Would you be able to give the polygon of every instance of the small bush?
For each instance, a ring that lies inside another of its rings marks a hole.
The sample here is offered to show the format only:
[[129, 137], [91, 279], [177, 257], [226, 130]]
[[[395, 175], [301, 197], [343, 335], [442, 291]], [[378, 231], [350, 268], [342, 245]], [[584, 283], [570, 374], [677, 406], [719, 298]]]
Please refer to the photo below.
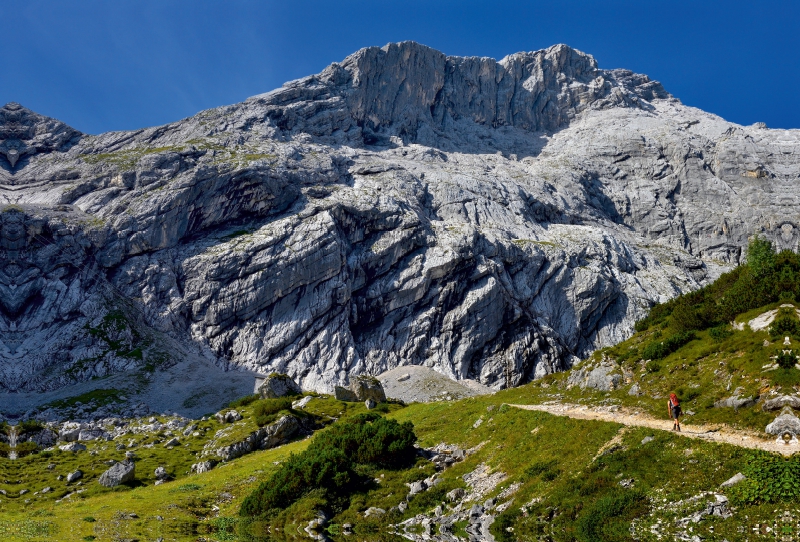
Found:
[[645, 368], [648, 373], [655, 373], [660, 371], [661, 369], [661, 365], [658, 361], [652, 360], [651, 360], [646, 363]]
[[262, 426], [267, 424], [275, 420], [279, 412], [291, 410], [292, 399], [284, 397], [273, 399], [262, 399], [254, 402], [253, 412], [257, 425]]
[[38, 432], [44, 428], [43, 424], [35, 420], [25, 420], [20, 422], [17, 428], [18, 435], [22, 435], [30, 433]]
[[769, 332], [773, 339], [777, 339], [788, 336], [800, 337], [800, 323], [794, 314], [794, 309], [790, 309], [791, 313], [782, 308], [770, 327]]
[[642, 355], [644, 359], [658, 360], [663, 358], [674, 352], [695, 338], [694, 333], [689, 331], [673, 334], [663, 341], [650, 343], [643, 351]]
[[792, 351], [779, 351], [776, 358], [776, 361], [779, 367], [783, 369], [790, 369], [794, 368], [798, 361], [798, 356]]
[[250, 405], [261, 397], [257, 394], [253, 394], [239, 398], [233, 401], [228, 404], [228, 408], [234, 409], [244, 407]]
[[711, 328], [709, 331], [709, 336], [714, 340], [719, 342], [724, 340], [728, 338], [733, 335], [733, 331], [726, 325]]
[[746, 476], [745, 480], [730, 488], [731, 498], [734, 504], [792, 503], [800, 499], [800, 459], [796, 456], [785, 458], [761, 451], [749, 453], [742, 472]]
[[543, 477], [550, 472], [557, 472], [556, 477], [561, 472], [557, 470], [558, 460], [546, 460], [544, 461], [538, 461], [533, 463], [526, 468], [524, 472], [524, 477], [528, 479], [543, 475]]
[[364, 466], [383, 468], [399, 468], [413, 463], [416, 453], [414, 446], [416, 439], [411, 422], [401, 424], [394, 420], [388, 420], [374, 413], [367, 413], [336, 422], [327, 430], [317, 434], [307, 449], [299, 454], [290, 456], [267, 482], [263, 483], [244, 500], [239, 512], [240, 516], [251, 516], [266, 517], [277, 511], [285, 509], [311, 491], [319, 490], [329, 499], [344, 499], [355, 490], [365, 487], [371, 478], [357, 474]]
[[29, 455], [38, 451], [38, 445], [34, 442], [29, 441], [25, 441], [17, 444], [15, 450], [19, 458]]
[[630, 520], [647, 511], [647, 499], [645, 495], [637, 491], [615, 489], [603, 496], [583, 509], [576, 522], [576, 531], [577, 539], [583, 542], [614, 541], [630, 540]]

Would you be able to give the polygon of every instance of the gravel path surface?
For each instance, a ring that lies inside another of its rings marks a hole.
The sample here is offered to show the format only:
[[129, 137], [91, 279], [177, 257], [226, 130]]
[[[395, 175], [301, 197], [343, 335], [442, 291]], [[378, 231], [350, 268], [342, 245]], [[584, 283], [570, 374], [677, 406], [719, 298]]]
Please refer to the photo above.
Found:
[[[582, 405], [563, 403], [547, 403], [533, 405], [511, 404], [510, 406], [521, 409], [546, 412], [555, 415], [578, 419], [595, 420], [619, 423], [627, 426], [646, 427], [656, 430], [671, 431], [671, 420], [655, 418], [616, 407], [591, 407]], [[788, 456], [800, 450], [796, 442], [788, 445], [778, 441], [774, 438], [767, 438], [755, 431], [737, 430], [721, 424], [703, 425], [681, 423], [681, 431], [678, 435], [685, 437], [725, 443], [746, 448], [762, 450], [779, 453]]]

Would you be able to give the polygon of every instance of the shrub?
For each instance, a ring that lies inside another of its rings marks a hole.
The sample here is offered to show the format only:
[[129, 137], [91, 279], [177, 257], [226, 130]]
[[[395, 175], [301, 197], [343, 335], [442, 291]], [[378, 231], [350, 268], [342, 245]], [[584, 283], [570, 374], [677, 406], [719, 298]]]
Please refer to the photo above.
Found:
[[630, 540], [630, 520], [638, 515], [647, 511], [647, 499], [645, 495], [637, 491], [616, 489], [592, 503], [583, 509], [576, 522], [576, 531], [577, 539], [583, 542], [590, 542], [626, 540]]
[[737, 484], [730, 489], [731, 500], [736, 504], [787, 503], [796, 502], [800, 497], [800, 459], [796, 456], [785, 458], [760, 451], [750, 453], [747, 458], [742, 472], [746, 476], [745, 480]]
[[239, 398], [233, 401], [228, 404], [228, 408], [235, 409], [250, 405], [261, 397], [257, 394], [253, 394]]
[[18, 457], [23, 457], [37, 452], [39, 446], [34, 442], [26, 441], [18, 444], [15, 449]]
[[665, 357], [695, 338], [693, 332], [682, 332], [671, 335], [663, 341], [650, 343], [643, 351], [642, 355], [644, 359], [657, 360]]
[[776, 360], [778, 366], [784, 369], [790, 369], [794, 368], [798, 361], [797, 355], [792, 351], [779, 351], [777, 355]]
[[283, 510], [311, 491], [320, 490], [328, 499], [345, 498], [354, 491], [364, 487], [370, 478], [360, 476], [357, 472], [361, 466], [388, 468], [399, 468], [413, 463], [416, 453], [414, 446], [416, 439], [411, 422], [401, 424], [394, 420], [388, 420], [374, 413], [367, 413], [337, 422], [327, 430], [317, 434], [307, 449], [299, 454], [291, 456], [267, 482], [263, 483], [244, 500], [239, 512], [240, 516], [254, 516], [265, 517], [277, 510]]
[[18, 435], [22, 435], [39, 431], [45, 428], [43, 424], [35, 420], [25, 420], [20, 422], [17, 428]]
[[781, 308], [778, 313], [769, 330], [770, 335], [774, 338], [781, 338], [787, 336], [800, 336], [800, 322], [796, 317], [794, 309]]
[[722, 325], [720, 326], [714, 327], [709, 330], [709, 336], [714, 340], [719, 342], [724, 340], [729, 337], [733, 335], [733, 331], [726, 325]]
[[275, 420], [279, 412], [291, 410], [292, 399], [284, 397], [273, 399], [262, 399], [254, 402], [253, 412], [257, 425], [262, 426], [267, 424]]

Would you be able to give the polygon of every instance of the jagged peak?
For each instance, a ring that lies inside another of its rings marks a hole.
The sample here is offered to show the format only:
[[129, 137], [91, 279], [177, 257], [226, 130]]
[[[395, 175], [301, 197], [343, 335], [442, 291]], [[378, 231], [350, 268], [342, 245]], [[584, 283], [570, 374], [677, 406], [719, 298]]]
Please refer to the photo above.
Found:
[[25, 157], [39, 153], [66, 150], [82, 133], [58, 120], [37, 113], [16, 102], [9, 102], [0, 108], [0, 154], [5, 160], [13, 171]]

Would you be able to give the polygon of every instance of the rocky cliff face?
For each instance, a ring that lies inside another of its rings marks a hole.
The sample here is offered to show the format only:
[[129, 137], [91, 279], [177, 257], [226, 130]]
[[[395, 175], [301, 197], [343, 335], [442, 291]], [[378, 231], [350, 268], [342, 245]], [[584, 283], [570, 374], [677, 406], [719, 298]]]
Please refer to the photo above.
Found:
[[738, 263], [749, 235], [760, 232], [787, 249], [798, 246], [799, 132], [739, 126], [680, 103], [655, 82], [626, 70], [600, 70], [592, 57], [563, 45], [501, 59], [450, 57], [412, 42], [362, 50], [316, 75], [288, 83], [272, 92], [161, 127], [89, 136], [12, 103], [0, 109], [0, 385], [5, 392], [52, 390], [119, 371], [157, 371], [190, 355], [211, 360], [221, 368], [288, 373], [305, 387], [327, 392], [356, 373], [376, 374], [402, 364], [424, 364], [455, 378], [473, 378], [493, 387], [512, 386], [569, 366], [578, 356], [626, 337], [652, 304], [697, 287]]

